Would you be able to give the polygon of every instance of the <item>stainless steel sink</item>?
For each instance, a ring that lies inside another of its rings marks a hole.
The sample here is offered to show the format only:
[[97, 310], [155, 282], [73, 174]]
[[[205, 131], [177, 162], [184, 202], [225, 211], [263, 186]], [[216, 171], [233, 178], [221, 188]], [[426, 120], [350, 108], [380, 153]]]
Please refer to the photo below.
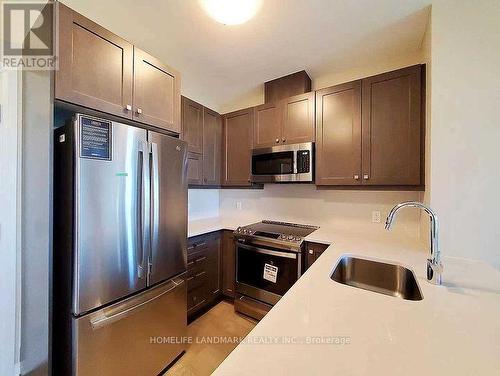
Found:
[[408, 300], [418, 301], [423, 299], [423, 297], [414, 274], [411, 270], [403, 266], [344, 255], [342, 256], [331, 275], [331, 279], [339, 283]]

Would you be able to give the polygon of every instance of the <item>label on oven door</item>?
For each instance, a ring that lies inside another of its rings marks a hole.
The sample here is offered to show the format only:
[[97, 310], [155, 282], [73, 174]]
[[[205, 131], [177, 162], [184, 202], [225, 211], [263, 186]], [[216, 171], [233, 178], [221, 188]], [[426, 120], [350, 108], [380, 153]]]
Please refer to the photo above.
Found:
[[264, 264], [263, 279], [264, 279], [274, 283], [277, 281], [278, 267], [266, 263]]

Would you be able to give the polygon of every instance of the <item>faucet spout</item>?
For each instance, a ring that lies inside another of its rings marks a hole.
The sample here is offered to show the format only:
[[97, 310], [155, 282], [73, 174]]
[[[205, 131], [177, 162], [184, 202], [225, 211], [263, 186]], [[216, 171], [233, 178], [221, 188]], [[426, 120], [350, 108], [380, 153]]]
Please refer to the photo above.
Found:
[[415, 201], [406, 201], [408, 202], [403, 202], [396, 205], [392, 208], [387, 217], [385, 224], [385, 229], [390, 230], [397, 213], [401, 209], [407, 207], [419, 208], [424, 211], [429, 215], [430, 221], [430, 257], [427, 261], [427, 278], [430, 283], [441, 285], [442, 281], [442, 269], [441, 258], [439, 246], [439, 223], [436, 215], [432, 209], [422, 203]]

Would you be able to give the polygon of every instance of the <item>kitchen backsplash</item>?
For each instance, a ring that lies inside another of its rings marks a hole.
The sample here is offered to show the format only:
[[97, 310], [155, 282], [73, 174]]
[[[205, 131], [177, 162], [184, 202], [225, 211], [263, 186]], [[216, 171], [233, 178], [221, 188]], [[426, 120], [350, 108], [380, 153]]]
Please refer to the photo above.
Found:
[[[219, 216], [254, 219], [266, 219], [314, 224], [330, 225], [355, 229], [359, 227], [378, 229], [384, 225], [385, 217], [393, 205], [402, 201], [421, 199], [421, 192], [390, 191], [321, 190], [312, 185], [265, 185], [264, 190], [240, 189], [202, 190], [189, 190], [189, 219], [194, 220]], [[420, 212], [416, 210], [408, 210], [400, 212], [393, 231], [419, 238]], [[380, 211], [380, 223], [372, 223], [372, 211]]]
[[188, 189], [188, 216], [189, 220], [196, 220], [215, 217], [219, 216], [219, 208], [220, 204], [219, 189]]

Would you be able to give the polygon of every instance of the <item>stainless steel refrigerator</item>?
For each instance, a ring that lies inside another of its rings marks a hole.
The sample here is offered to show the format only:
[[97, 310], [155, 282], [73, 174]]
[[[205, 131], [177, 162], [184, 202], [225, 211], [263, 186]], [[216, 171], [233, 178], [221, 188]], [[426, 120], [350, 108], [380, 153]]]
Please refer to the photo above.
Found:
[[55, 130], [54, 175], [54, 218], [52, 367], [56, 375], [156, 375], [184, 351], [183, 339], [186, 335], [186, 286], [183, 274], [186, 270], [187, 210], [187, 144], [175, 138], [136, 127], [77, 113], [71, 122]]

